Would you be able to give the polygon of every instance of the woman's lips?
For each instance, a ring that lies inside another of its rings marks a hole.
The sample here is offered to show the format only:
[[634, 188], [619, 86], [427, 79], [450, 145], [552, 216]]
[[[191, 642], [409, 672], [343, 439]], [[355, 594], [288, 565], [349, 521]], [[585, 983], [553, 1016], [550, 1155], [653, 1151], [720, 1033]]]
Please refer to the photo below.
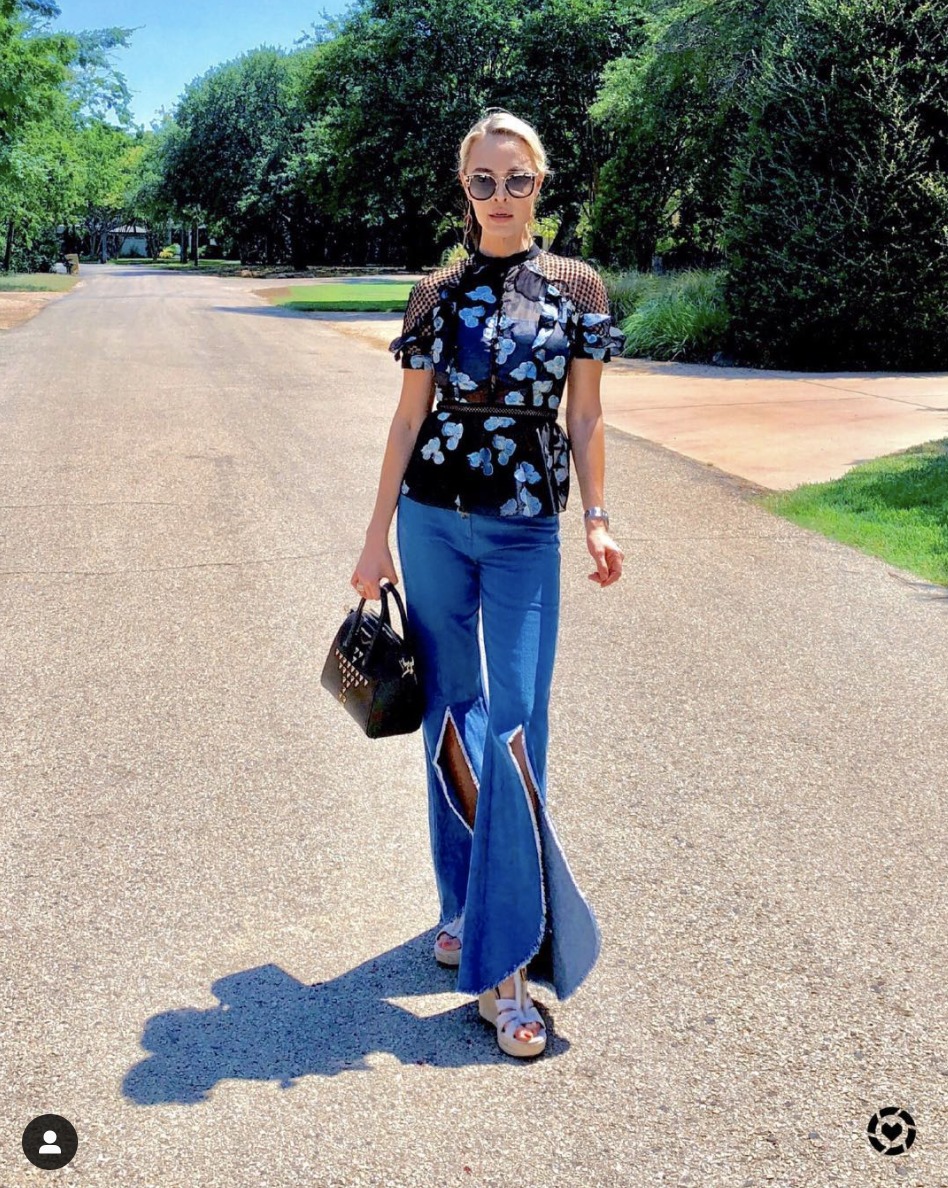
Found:
[[508, 214], [498, 214], [492, 213], [489, 217], [493, 219], [501, 221], [506, 221], [513, 217]]

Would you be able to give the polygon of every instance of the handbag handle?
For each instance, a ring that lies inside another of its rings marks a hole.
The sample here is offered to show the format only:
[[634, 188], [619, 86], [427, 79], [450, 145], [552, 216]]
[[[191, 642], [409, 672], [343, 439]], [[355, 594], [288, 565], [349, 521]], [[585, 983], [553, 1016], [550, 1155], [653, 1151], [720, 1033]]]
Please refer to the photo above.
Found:
[[[398, 606], [401, 618], [403, 638], [407, 638], [407, 618], [403, 602], [394, 585], [387, 578], [380, 585], [381, 612], [366, 650], [363, 663], [367, 667], [376, 641], [383, 625], [391, 626], [391, 621], [387, 597], [390, 593], [394, 598]], [[362, 622], [364, 606], [367, 599], [362, 597], [354, 620], [346, 639], [344, 647], [349, 650]]]

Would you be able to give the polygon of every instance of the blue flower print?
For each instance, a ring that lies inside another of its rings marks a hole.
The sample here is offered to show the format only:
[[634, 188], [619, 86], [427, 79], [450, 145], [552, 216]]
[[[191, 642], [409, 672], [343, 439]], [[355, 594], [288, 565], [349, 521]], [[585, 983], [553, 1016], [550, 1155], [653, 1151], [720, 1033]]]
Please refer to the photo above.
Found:
[[485, 420], [484, 427], [488, 431], [493, 431], [502, 428], [511, 426], [515, 424], [515, 419], [507, 417], [490, 417]]
[[524, 507], [524, 514], [530, 516], [537, 515], [541, 509], [541, 501], [526, 490], [522, 490], [519, 495], [523, 501]]
[[514, 324], [514, 320], [507, 315], [501, 312], [499, 318], [499, 327], [503, 330], [510, 328]]
[[557, 408], [560, 402], [560, 397], [556, 395], [552, 395], [548, 397], [547, 406], [552, 409]]
[[473, 328], [484, 315], [486, 311], [484, 306], [479, 305], [469, 308], [463, 308], [459, 311], [459, 315], [462, 319], [467, 327]]
[[520, 381], [530, 378], [536, 378], [536, 368], [533, 362], [529, 360], [525, 360], [509, 373], [511, 378]]
[[473, 290], [468, 291], [466, 296], [475, 301], [482, 301], [492, 303], [496, 302], [496, 297], [489, 287], [482, 285]]
[[443, 343], [442, 339], [436, 337], [432, 345], [431, 359], [435, 362], [440, 362], [443, 347]]
[[419, 369], [427, 367], [432, 368], [433, 366], [433, 361], [430, 355], [416, 354], [411, 357], [411, 364], [412, 368]]
[[558, 312], [557, 306], [551, 304], [546, 302], [540, 302], [539, 309], [541, 318], [555, 320]]
[[450, 450], [454, 450], [458, 447], [463, 431], [463, 425], [459, 423], [445, 423], [443, 427], [443, 432], [446, 438], [446, 447]]
[[499, 434], [495, 434], [492, 439], [492, 443], [498, 451], [498, 464], [505, 464], [509, 459], [515, 450], [516, 446], [514, 439], [506, 438]]
[[475, 469], [481, 468], [484, 475], [491, 475], [493, 472], [493, 467], [491, 461], [491, 454], [489, 449], [485, 447], [480, 450], [472, 453], [467, 456], [471, 467]]
[[434, 316], [433, 323], [433, 327], [435, 331], [439, 331], [443, 328], [444, 322], [443, 318], [439, 314]]
[[539, 481], [541, 476], [531, 463], [524, 461], [516, 468], [514, 474], [516, 479], [522, 483], [531, 483]]
[[552, 463], [554, 476], [559, 484], [565, 484], [569, 475], [569, 452], [568, 447], [561, 438], [554, 446]]
[[463, 390], [472, 390], [476, 389], [477, 385], [467, 373], [459, 372], [451, 368], [449, 375], [450, 382]]
[[610, 315], [606, 313], [588, 312], [580, 315], [580, 324], [585, 327], [599, 325], [610, 318]]
[[403, 480], [401, 486], [401, 492], [406, 495], [409, 491], [409, 485]]
[[440, 449], [441, 441], [436, 437], [432, 437], [422, 448], [422, 456], [427, 460], [433, 460], [436, 464], [440, 464], [444, 462], [444, 456]]
[[451, 415], [449, 412], [441, 412], [437, 414], [437, 419], [443, 422], [448, 420]]
[[537, 350], [544, 346], [555, 330], [555, 325], [541, 325], [531, 345], [533, 350]]
[[523, 405], [525, 402], [523, 393], [519, 392], [510, 392], [505, 395], [504, 402], [507, 405]]
[[511, 498], [500, 507], [500, 514], [503, 516], [519, 515], [519, 504], [517, 498]]
[[499, 339], [497, 349], [497, 357], [500, 364], [505, 363], [507, 359], [516, 349], [516, 341], [512, 339]]
[[586, 355], [593, 359], [603, 361], [604, 359], [606, 347], [587, 347], [585, 351]]
[[547, 289], [547, 293], [552, 296], [561, 296], [561, 290], [552, 284], [548, 284]]
[[557, 355], [551, 360], [544, 361], [544, 367], [558, 379], [562, 378], [565, 373], [566, 360], [564, 355]]
[[552, 387], [552, 380], [546, 381], [537, 381], [532, 384], [533, 396], [533, 406], [542, 406], [544, 395], [550, 391]]

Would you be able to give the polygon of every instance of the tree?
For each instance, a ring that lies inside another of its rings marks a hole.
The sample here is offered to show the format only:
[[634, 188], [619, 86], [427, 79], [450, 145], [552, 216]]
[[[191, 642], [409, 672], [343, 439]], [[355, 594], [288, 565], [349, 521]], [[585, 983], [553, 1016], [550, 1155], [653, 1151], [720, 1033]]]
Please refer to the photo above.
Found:
[[54, 6], [35, 4], [24, 7], [16, 0], [0, 0], [0, 214], [5, 232], [4, 269], [10, 269], [17, 228], [28, 243], [37, 227], [48, 218], [49, 206], [63, 196], [59, 191], [46, 197], [43, 183], [48, 180], [51, 167], [62, 154], [65, 104], [62, 88], [68, 78], [68, 63], [75, 49], [75, 41], [65, 35], [44, 35], [37, 31], [38, 22]]
[[705, 264], [721, 259], [720, 240], [730, 184], [730, 169], [748, 128], [744, 100], [759, 68], [759, 49], [782, 7], [797, 0], [680, 0], [653, 8], [646, 17], [642, 45], [637, 53], [607, 64], [601, 94], [590, 110], [594, 121], [610, 136], [611, 152], [601, 174], [599, 191], [591, 215], [587, 247], [602, 262], [650, 270], [657, 249], [677, 264]]
[[301, 226], [298, 195], [288, 163], [303, 121], [298, 78], [300, 54], [288, 54], [278, 49], [260, 48], [212, 70], [190, 84], [175, 112], [175, 125], [164, 143], [166, 191], [172, 205], [182, 214], [187, 208], [196, 219], [215, 221], [239, 242], [242, 260], [261, 258], [267, 261], [298, 254], [296, 244]]
[[941, 369], [948, 365], [948, 8], [943, 0], [918, 5], [901, 0], [802, 0], [786, 9], [763, 48], [758, 82], [748, 100], [749, 133], [733, 170], [733, 192], [724, 239], [728, 255], [727, 302], [731, 310], [733, 351], [766, 367]]

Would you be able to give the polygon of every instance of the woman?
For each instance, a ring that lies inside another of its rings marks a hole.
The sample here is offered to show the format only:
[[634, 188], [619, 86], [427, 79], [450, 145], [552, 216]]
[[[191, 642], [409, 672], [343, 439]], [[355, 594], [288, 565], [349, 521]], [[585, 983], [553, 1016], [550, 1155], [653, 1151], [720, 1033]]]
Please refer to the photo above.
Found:
[[[479, 1014], [496, 1025], [499, 1047], [514, 1056], [534, 1056], [546, 1047], [544, 1024], [527, 991], [527, 975], [566, 998], [574, 992], [599, 957], [600, 934], [593, 911], [575, 884], [546, 808], [548, 706], [559, 613], [559, 514], [567, 507], [571, 451], [583, 501], [587, 548], [597, 564], [590, 578], [607, 588], [621, 577], [622, 557], [603, 508], [604, 436], [599, 394], [601, 370], [622, 337], [611, 325], [606, 288], [586, 263], [541, 252], [528, 229], [548, 167], [534, 128], [507, 112], [497, 111], [475, 123], [460, 146], [458, 179], [469, 200], [466, 222], [475, 246], [471, 257], [436, 270], [412, 287], [401, 335], [389, 345], [404, 370], [400, 402], [389, 431], [375, 507], [351, 582], [360, 596], [377, 599], [382, 578], [398, 581], [387, 538], [396, 506], [398, 550], [404, 574], [408, 623], [418, 654], [426, 705], [423, 725], [432, 852], [441, 906], [434, 956], [458, 969], [458, 990], [479, 996]], [[566, 435], [555, 419], [567, 377]], [[478, 631], [479, 614], [486, 666], [483, 673]]]

